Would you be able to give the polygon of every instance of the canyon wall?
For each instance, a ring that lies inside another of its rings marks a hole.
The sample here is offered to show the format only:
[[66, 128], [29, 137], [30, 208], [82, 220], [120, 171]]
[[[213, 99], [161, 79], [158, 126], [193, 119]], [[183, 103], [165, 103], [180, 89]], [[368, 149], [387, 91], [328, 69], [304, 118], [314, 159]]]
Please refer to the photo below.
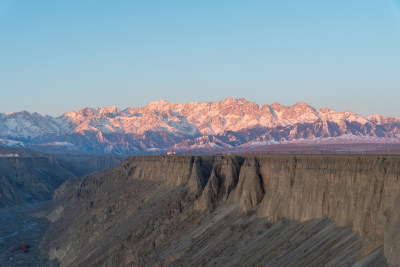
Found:
[[[327, 221], [333, 224], [319, 234], [332, 241], [339, 229], [351, 229], [340, 238], [357, 235], [358, 244], [349, 249], [341, 241], [332, 247], [342, 246], [337, 255], [348, 249], [354, 254], [346, 260], [362, 265], [380, 253], [380, 263], [386, 259], [389, 264], [400, 264], [400, 238], [398, 233], [400, 222], [400, 156], [363, 156], [313, 155], [290, 156], [286, 155], [262, 156], [225, 156], [157, 156], [133, 157], [111, 170], [63, 185], [57, 190], [53, 208], [47, 216], [53, 223], [51, 228], [42, 245], [50, 258], [59, 260], [61, 265], [76, 264], [95, 265], [107, 262], [114, 266], [121, 264], [117, 259], [122, 257], [125, 264], [136, 264], [143, 265], [153, 263], [161, 265], [190, 263], [189, 250], [183, 247], [190, 247], [192, 241], [180, 246], [181, 252], [164, 252], [186, 235], [195, 235], [187, 229], [201, 229], [205, 223], [198, 220], [210, 217], [210, 221], [217, 223], [225, 209], [233, 212], [225, 214], [227, 225], [231, 224], [230, 236], [234, 236], [242, 231], [242, 226], [235, 228], [239, 221], [249, 217], [248, 225], [262, 219], [273, 226], [289, 221], [296, 222], [297, 227], [309, 223], [319, 224]], [[326, 251], [317, 252], [316, 243], [324, 241], [316, 239], [313, 248], [322, 258], [316, 262], [309, 254], [309, 259], [297, 258], [291, 253], [287, 260], [309, 264], [323, 264], [322, 260], [330, 259], [337, 264], [339, 260]], [[262, 244], [267, 252], [267, 246], [273, 244], [268, 233], [263, 241], [248, 241], [257, 244], [257, 250]], [[133, 257], [128, 253], [144, 247], [146, 251]], [[272, 254], [268, 252], [260, 261], [267, 265]], [[199, 251], [207, 250], [204, 239], [202, 245], [195, 245]], [[246, 258], [242, 258], [235, 263], [255, 263]], [[264, 229], [257, 232], [259, 236], [270, 231]], [[84, 248], [80, 243], [85, 237], [88, 241]], [[218, 249], [225, 244], [218, 238]], [[296, 236], [304, 236], [303, 229]], [[210, 241], [217, 237], [209, 236]], [[248, 250], [254, 252], [254, 246]]]

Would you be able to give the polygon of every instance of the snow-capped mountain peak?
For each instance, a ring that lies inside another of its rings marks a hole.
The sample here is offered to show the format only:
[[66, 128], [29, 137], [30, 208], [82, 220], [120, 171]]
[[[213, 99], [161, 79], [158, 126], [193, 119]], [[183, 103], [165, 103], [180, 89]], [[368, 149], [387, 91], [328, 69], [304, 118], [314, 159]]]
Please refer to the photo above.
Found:
[[101, 108], [86, 108], [76, 111], [67, 112], [63, 115], [55, 118], [50, 116], [25, 111], [0, 114], [0, 138], [10, 143], [24, 143], [28, 145], [53, 144], [72, 144], [67, 147], [73, 147], [84, 151], [113, 152], [132, 154], [141, 151], [173, 148], [208, 147], [218, 148], [253, 144], [289, 142], [301, 142], [305, 140], [319, 142], [341, 140], [359, 141], [366, 140], [374, 140], [378, 142], [400, 142], [400, 119], [374, 115], [365, 118], [350, 111], [340, 112], [327, 108], [316, 109], [304, 102], [299, 102], [291, 106], [284, 106], [277, 102], [270, 105], [259, 105], [242, 98], [238, 99], [231, 97], [218, 102], [192, 102], [184, 104], [172, 103], [162, 100], [152, 102], [141, 108], [132, 107], [122, 111], [118, 108], [113, 106]]

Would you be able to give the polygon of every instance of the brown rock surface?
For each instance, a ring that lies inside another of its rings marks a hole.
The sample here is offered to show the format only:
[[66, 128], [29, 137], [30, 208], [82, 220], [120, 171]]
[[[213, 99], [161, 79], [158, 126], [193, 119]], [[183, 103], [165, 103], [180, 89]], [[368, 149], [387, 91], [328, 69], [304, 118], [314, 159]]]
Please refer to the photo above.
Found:
[[42, 244], [42, 249], [53, 259], [60, 261], [61, 266], [136, 266], [239, 265], [302, 266], [308, 265], [347, 266], [354, 264], [361, 266], [386, 266], [386, 257], [390, 264], [400, 264], [398, 229], [400, 214], [396, 199], [400, 192], [400, 157], [394, 156], [283, 156], [163, 156], [133, 157], [111, 170], [89, 176], [82, 180], [75, 179], [57, 190], [52, 209], [47, 214], [53, 223]]

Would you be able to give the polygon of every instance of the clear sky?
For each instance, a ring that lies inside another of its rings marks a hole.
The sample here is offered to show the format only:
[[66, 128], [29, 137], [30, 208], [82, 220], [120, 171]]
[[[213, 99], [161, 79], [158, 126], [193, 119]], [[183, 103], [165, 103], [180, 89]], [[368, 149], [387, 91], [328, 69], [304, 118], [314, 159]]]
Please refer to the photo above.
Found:
[[260, 104], [271, 104], [277, 101], [284, 105], [291, 105], [302, 100], [317, 108], [328, 107], [342, 111], [351, 110], [362, 115], [380, 114], [400, 118], [400, 0], [337, 0], [333, 1], [309, 0], [246, 0], [220, 0], [108, 1], [0, 0], [0, 112], [27, 110], [58, 116], [67, 111], [90, 107], [116, 106], [120, 108], [143, 106], [149, 102], [162, 99], [172, 102], [217, 101], [230, 97], [242, 97]]

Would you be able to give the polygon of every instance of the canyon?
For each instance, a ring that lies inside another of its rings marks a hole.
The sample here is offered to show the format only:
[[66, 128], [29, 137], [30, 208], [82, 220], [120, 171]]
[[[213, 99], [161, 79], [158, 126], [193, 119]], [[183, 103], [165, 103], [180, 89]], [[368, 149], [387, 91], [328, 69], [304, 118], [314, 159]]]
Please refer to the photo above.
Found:
[[67, 180], [93, 173], [113, 167], [126, 158], [114, 156], [80, 154], [61, 157], [23, 149], [8, 148], [0, 147], [0, 171], [0, 266], [53, 266], [44, 255], [40, 253], [39, 244], [44, 234], [48, 230], [49, 222], [45, 219], [30, 217], [29, 213], [48, 202], [53, 196], [55, 189]]
[[0, 208], [3, 208], [30, 203], [34, 203], [38, 201], [51, 200], [55, 189], [70, 178], [82, 176], [109, 168], [113, 167], [125, 159], [124, 157], [95, 155], [84, 155], [64, 157], [56, 156], [38, 152], [22, 149], [0, 148], [4, 155], [17, 155], [13, 156], [0, 157]]
[[56, 190], [51, 204], [37, 212], [35, 216], [49, 220], [51, 225], [40, 246], [43, 253], [62, 266], [185, 266], [189, 265], [222, 266], [245, 265], [282, 266], [387, 266], [400, 264], [400, 253], [398, 227], [400, 220], [400, 157], [383, 155], [234, 155], [176, 156], [140, 156], [132, 157], [113, 168], [81, 178], [68, 180]]

